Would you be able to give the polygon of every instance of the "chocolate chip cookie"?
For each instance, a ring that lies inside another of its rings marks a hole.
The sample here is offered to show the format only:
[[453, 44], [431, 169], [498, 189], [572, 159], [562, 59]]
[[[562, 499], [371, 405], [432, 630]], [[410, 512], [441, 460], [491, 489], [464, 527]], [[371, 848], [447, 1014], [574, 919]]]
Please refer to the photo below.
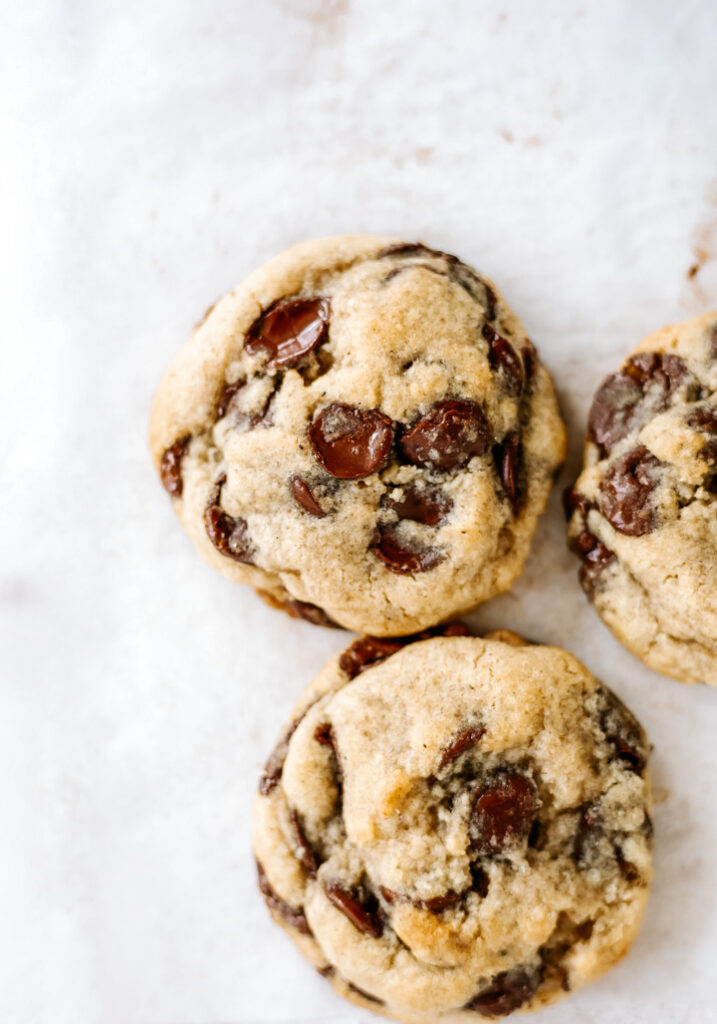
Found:
[[462, 1022], [545, 1006], [607, 970], [627, 951], [637, 932], [647, 898], [651, 871], [651, 826], [646, 736], [631, 712], [572, 656], [559, 649], [529, 644], [504, 631], [482, 639], [464, 636], [456, 625], [441, 637], [397, 640], [363, 637], [327, 666], [302, 697], [265, 768], [256, 797], [254, 843], [260, 888], [273, 916], [338, 993], [367, 1008], [409, 1023]]
[[506, 589], [521, 570], [556, 469], [564, 456], [564, 432], [551, 382], [523, 328], [494, 286], [457, 258], [422, 245], [351, 235], [301, 244], [263, 266], [213, 307], [178, 355], [158, 391], [151, 419], [151, 445], [156, 465], [180, 519], [206, 559], [232, 579], [255, 586], [267, 600], [298, 616], [382, 635], [406, 634], [453, 616]]
[[717, 683], [717, 312], [661, 330], [644, 340], [618, 371], [605, 379], [595, 395], [590, 412], [582, 473], [565, 497], [570, 547], [581, 557], [580, 582], [599, 613], [618, 639], [649, 666], [684, 682]]

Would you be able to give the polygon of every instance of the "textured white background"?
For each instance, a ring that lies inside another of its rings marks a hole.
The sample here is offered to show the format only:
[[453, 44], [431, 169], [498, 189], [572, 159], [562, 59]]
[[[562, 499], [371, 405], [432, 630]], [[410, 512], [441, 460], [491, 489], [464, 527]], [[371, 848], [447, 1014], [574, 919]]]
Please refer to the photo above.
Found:
[[[357, 1022], [371, 1019], [337, 999], [273, 926], [256, 893], [249, 849], [250, 809], [260, 764], [299, 691], [345, 638], [283, 617], [203, 566], [180, 530], [150, 465], [144, 436], [152, 390], [174, 351], [204, 308], [258, 263], [303, 237], [361, 230], [394, 233], [455, 252], [496, 278], [554, 373], [573, 440], [564, 485], [575, 468], [589, 396], [600, 379], [644, 333], [717, 305], [717, 9], [712, 2], [377, 0], [144, 0], [3, 0], [0, 57], [2, 372], [0, 378], [0, 576], [2, 688], [0, 723], [0, 1020], [13, 1024], [248, 1024], [256, 1022]], [[524, 575], [511, 594], [489, 604], [470, 620], [478, 627], [503, 624], [571, 649], [635, 708], [655, 741], [656, 877], [644, 928], [630, 956], [605, 978], [539, 1018], [549, 1024], [716, 1021], [717, 692], [681, 686], [648, 672], [618, 646], [582, 597], [564, 541], [557, 488]]]

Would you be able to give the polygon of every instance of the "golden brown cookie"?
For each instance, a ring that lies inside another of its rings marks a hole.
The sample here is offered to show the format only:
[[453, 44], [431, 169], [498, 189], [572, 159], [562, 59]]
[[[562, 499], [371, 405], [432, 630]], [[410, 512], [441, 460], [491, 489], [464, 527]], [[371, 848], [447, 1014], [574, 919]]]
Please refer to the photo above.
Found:
[[379, 635], [407, 634], [451, 617], [506, 589], [521, 571], [538, 518], [564, 454], [565, 438], [551, 381], [521, 325], [493, 284], [454, 257], [422, 246], [369, 236], [346, 236], [304, 243], [275, 258], [214, 306], [180, 351], [157, 393], [151, 419], [151, 445], [155, 462], [181, 521], [205, 558], [230, 578], [256, 587], [269, 602], [305, 617]]
[[580, 580], [595, 608], [620, 641], [649, 666], [681, 681], [717, 683], [717, 312], [658, 331], [643, 341], [618, 371], [602, 381], [591, 406], [582, 473], [566, 495], [569, 543], [582, 560]]
[[303, 696], [267, 764], [256, 801], [254, 839], [260, 887], [273, 916], [338, 992], [365, 1007], [410, 1024], [462, 1024], [546, 1005], [606, 971], [627, 951], [638, 929], [647, 898], [651, 869], [651, 825], [646, 736], [631, 712], [572, 656], [556, 648], [526, 644], [513, 634], [501, 633], [482, 639], [458, 635], [401, 641], [363, 637], [330, 663]]

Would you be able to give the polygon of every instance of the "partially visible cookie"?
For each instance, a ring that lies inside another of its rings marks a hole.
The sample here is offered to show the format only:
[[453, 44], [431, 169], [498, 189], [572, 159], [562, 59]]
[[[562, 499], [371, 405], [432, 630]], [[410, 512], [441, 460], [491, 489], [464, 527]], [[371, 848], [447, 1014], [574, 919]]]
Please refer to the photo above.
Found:
[[304, 243], [272, 260], [214, 306], [179, 353], [157, 392], [151, 418], [151, 445], [155, 463], [179, 517], [204, 557], [231, 579], [252, 585], [271, 603], [301, 617], [380, 635], [406, 634], [445, 620], [506, 589], [521, 571], [538, 518], [564, 454], [565, 437], [552, 385], [520, 323], [493, 284], [456, 258], [421, 245], [368, 236], [346, 236]]
[[340, 994], [365, 1007], [410, 1024], [457, 1024], [545, 1006], [607, 970], [627, 951], [639, 928], [651, 875], [651, 826], [646, 736], [631, 712], [572, 656], [559, 649], [527, 644], [514, 634], [502, 632], [483, 639], [459, 635], [404, 642], [363, 637], [332, 661], [303, 695], [264, 770], [255, 809], [254, 846], [261, 890], [273, 917]]
[[582, 559], [580, 582], [604, 621], [624, 645], [651, 667], [684, 682], [717, 684], [717, 311], [657, 332], [641, 343], [618, 371], [605, 379], [595, 395], [589, 417], [583, 469], [574, 486], [566, 493], [569, 545]]

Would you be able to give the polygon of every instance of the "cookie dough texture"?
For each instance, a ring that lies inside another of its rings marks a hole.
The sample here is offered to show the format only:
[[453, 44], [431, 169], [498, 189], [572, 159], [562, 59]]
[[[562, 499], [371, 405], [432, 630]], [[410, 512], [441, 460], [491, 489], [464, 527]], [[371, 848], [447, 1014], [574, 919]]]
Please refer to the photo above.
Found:
[[551, 382], [522, 326], [493, 285], [455, 258], [428, 248], [370, 236], [346, 236], [300, 244], [268, 263], [216, 304], [192, 334], [159, 387], [151, 417], [151, 452], [180, 520], [207, 561], [234, 580], [255, 586], [267, 600], [296, 614], [379, 635], [406, 634], [447, 619], [506, 589], [521, 571], [538, 518], [564, 454], [564, 432]]
[[526, 644], [513, 634], [498, 633], [484, 639], [462, 636], [437, 637], [405, 645], [363, 637], [328, 665], [302, 698], [265, 769], [255, 807], [254, 847], [261, 888], [273, 917], [338, 993], [367, 1008], [410, 1024], [467, 1022], [545, 1006], [605, 971], [626, 953], [637, 932], [646, 902], [651, 871], [651, 823], [646, 738], [633, 715], [574, 658], [560, 649]]
[[600, 615], [621, 642], [650, 667], [684, 682], [717, 683], [717, 312], [657, 331], [640, 344], [617, 372], [605, 379], [595, 395], [589, 418], [583, 470], [566, 497], [569, 543], [582, 559], [580, 582]]

